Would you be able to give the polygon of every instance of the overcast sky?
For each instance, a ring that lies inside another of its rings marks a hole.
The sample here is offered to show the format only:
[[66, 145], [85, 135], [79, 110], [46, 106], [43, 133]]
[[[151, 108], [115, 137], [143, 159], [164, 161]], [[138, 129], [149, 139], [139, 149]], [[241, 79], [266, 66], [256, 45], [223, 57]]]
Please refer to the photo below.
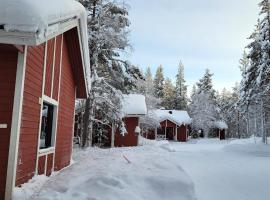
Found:
[[144, 69], [150, 65], [153, 75], [158, 65], [163, 64], [165, 76], [174, 79], [177, 72], [177, 65], [181, 59], [185, 67], [185, 77], [190, 89], [202, 76], [206, 68], [209, 68], [214, 75], [214, 84], [216, 89], [220, 90], [225, 87], [229, 89], [241, 78], [238, 64], [245, 46], [248, 44], [247, 38], [254, 29], [258, 17], [259, 9], [257, 5], [260, 0], [127, 0], [130, 6], [131, 32], [131, 40], [133, 47], [133, 51], [129, 58], [133, 64], [137, 65]]

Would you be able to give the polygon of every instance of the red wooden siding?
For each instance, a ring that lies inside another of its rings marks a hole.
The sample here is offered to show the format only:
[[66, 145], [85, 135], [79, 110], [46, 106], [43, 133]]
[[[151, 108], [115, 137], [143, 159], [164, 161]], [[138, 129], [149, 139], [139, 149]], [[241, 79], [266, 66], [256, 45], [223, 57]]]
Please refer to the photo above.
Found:
[[138, 136], [139, 135], [135, 134], [135, 129], [137, 125], [138, 127], [139, 122], [139, 118], [137, 117], [126, 117], [128, 118], [124, 118], [124, 122], [126, 126], [126, 129], [128, 133], [124, 136], [121, 135], [118, 129], [115, 135], [115, 147], [133, 146], [137, 146], [138, 144]]
[[181, 142], [186, 142], [187, 140], [187, 135], [186, 126], [182, 125], [180, 127], [176, 124], [172, 122], [169, 120], [165, 120], [161, 122], [160, 123], [161, 127], [163, 128], [168, 127], [172, 127], [174, 129], [174, 137], [176, 132], [175, 131], [176, 129], [177, 131], [177, 140]]
[[17, 65], [18, 53], [16, 49], [11, 47], [11, 45], [6, 45], [0, 44], [0, 124], [7, 124], [7, 129], [0, 129], [0, 199], [4, 199], [5, 188], [6, 182], [6, 178], [8, 158], [10, 135], [12, 119], [13, 105], [14, 95], [16, 76]]
[[39, 99], [42, 95], [43, 69], [44, 61], [45, 45], [41, 45], [37, 47], [28, 47], [28, 50], [26, 63], [26, 67], [23, 102], [22, 113], [22, 118], [18, 158], [17, 168], [16, 185], [19, 185], [28, 181], [35, 174], [36, 164], [36, 159], [38, 140], [39, 134], [40, 112], [41, 106], [39, 103]]
[[38, 159], [38, 175], [41, 175], [45, 173], [45, 167], [46, 159], [46, 155], [42, 156], [41, 155]]
[[58, 119], [57, 136], [56, 141], [55, 164], [55, 170], [58, 170], [69, 165], [71, 157], [72, 149], [73, 128], [74, 118], [75, 92], [75, 84], [72, 70], [69, 56], [67, 46], [67, 42], [64, 36], [63, 47], [63, 54], [62, 67], [61, 78], [60, 95], [59, 102]]
[[86, 87], [84, 79], [84, 75], [82, 59], [81, 54], [78, 54], [79, 51], [80, 53], [80, 45], [78, 36], [78, 32], [77, 28], [74, 28], [65, 33], [66, 43], [67, 41], [69, 55], [72, 68], [75, 80], [77, 86], [76, 91], [77, 98], [86, 98], [87, 96], [86, 91]]
[[154, 140], [156, 139], [155, 130], [151, 129], [148, 129], [150, 130], [146, 130], [143, 134], [143, 137], [147, 139]]
[[186, 142], [187, 140], [187, 135], [186, 126], [183, 125], [177, 129], [177, 140], [182, 142]]
[[52, 154], [48, 154], [47, 157], [47, 164], [46, 175], [49, 176], [50, 176], [52, 172], [53, 162], [53, 152]]
[[47, 96], [51, 97], [51, 91], [52, 75], [53, 71], [54, 49], [55, 39], [53, 38], [47, 42], [47, 52], [46, 67], [45, 84], [45, 92], [44, 92]]
[[226, 139], [225, 132], [227, 132], [223, 129], [224, 130], [220, 130], [219, 135], [220, 140], [225, 140]]
[[60, 73], [60, 69], [61, 51], [62, 39], [62, 35], [56, 37], [56, 52], [54, 71], [53, 89], [53, 94], [52, 98], [56, 100], [58, 100], [59, 84]]

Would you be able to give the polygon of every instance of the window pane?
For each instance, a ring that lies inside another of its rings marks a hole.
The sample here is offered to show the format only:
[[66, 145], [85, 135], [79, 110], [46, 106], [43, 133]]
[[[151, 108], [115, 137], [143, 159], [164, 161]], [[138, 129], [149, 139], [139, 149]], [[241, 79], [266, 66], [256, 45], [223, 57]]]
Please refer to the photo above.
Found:
[[41, 133], [40, 136], [40, 149], [48, 148], [52, 146], [52, 134], [53, 118], [54, 108], [53, 106], [46, 103], [43, 104], [42, 117]]

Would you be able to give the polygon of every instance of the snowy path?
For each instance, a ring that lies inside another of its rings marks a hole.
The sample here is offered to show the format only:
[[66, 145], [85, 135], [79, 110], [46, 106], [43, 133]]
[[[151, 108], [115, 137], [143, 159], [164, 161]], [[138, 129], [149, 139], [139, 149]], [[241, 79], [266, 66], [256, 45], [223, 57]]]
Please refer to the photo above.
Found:
[[270, 146], [247, 144], [246, 145], [236, 144], [227, 145], [225, 141], [218, 144], [214, 143], [210, 144], [206, 140], [198, 144], [183, 144], [181, 145], [172, 143], [169, 150], [174, 151], [171, 155], [178, 164], [189, 174], [195, 185], [196, 196], [200, 200], [270, 200]]
[[25, 184], [21, 189], [17, 189], [15, 196], [15, 200], [19, 199], [52, 200], [69, 200], [73, 199], [84, 200], [198, 200], [270, 200], [270, 145], [238, 144], [243, 141], [229, 141], [221, 142], [217, 140], [201, 140], [195, 144], [191, 142], [187, 143], [154, 144], [133, 148], [123, 148], [107, 150], [95, 149], [90, 149], [86, 151], [77, 152], [75, 158], [75, 164], [48, 179], [44, 177], [38, 177], [29, 184]]

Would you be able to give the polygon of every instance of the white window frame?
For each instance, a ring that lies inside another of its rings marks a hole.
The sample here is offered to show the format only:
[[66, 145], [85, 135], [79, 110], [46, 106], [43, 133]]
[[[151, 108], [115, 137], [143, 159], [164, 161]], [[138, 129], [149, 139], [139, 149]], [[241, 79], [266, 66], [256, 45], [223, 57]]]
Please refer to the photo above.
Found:
[[[42, 149], [40, 149], [40, 141], [41, 131], [40, 129], [39, 136], [39, 157], [42, 154], [47, 154], [51, 152], [54, 152], [56, 143], [55, 138], [57, 137], [55, 137], [57, 133], [57, 115], [58, 107], [59, 103], [55, 100], [45, 95], [44, 94], [41, 100], [42, 108], [44, 103], [48, 104], [54, 107], [53, 120], [52, 126], [51, 147], [46, 148]], [[42, 123], [42, 113], [40, 116], [40, 123]]]

